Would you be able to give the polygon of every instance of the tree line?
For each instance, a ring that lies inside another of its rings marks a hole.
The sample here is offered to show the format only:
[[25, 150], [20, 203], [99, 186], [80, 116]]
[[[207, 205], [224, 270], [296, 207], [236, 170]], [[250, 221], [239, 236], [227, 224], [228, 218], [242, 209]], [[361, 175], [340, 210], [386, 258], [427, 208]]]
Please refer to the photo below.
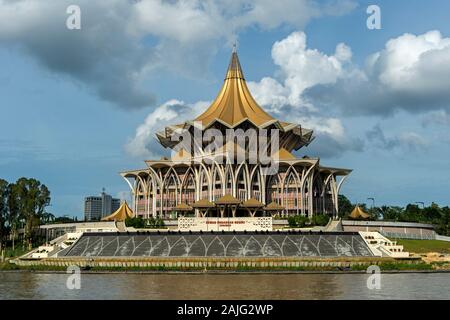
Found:
[[[404, 207], [396, 206], [388, 206], [384, 205], [379, 207], [367, 208], [366, 204], [358, 204], [361, 208], [369, 214], [371, 220], [379, 220], [390, 221], [424, 223], [434, 225], [437, 233], [443, 235], [450, 236], [450, 209], [448, 206], [442, 207], [434, 203], [433, 203], [427, 207], [423, 206], [422, 208], [416, 204], [409, 204]], [[350, 200], [343, 195], [339, 195], [339, 216], [344, 219], [348, 219], [351, 212], [355, 208], [356, 204], [352, 204]]]
[[14, 242], [17, 237], [19, 229], [23, 229], [23, 244], [24, 248], [31, 249], [35, 239], [34, 229], [43, 223], [47, 223], [55, 218], [51, 213], [46, 212], [46, 207], [50, 205], [51, 198], [49, 188], [36, 179], [22, 177], [14, 183], [10, 183], [5, 180], [0, 178], [0, 251], [4, 251], [10, 235], [13, 249], [15, 244]]

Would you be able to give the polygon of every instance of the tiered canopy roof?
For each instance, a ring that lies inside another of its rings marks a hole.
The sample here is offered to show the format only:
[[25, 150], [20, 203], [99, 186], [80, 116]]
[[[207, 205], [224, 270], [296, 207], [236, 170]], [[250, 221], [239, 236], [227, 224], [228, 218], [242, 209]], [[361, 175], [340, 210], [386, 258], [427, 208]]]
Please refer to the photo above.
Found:
[[370, 218], [370, 215], [362, 210], [359, 206], [356, 206], [353, 210], [349, 216], [350, 218], [355, 219], [366, 219]]
[[156, 134], [161, 144], [165, 147], [172, 147], [177, 144], [171, 138], [175, 131], [181, 129], [188, 129], [195, 125], [204, 130], [218, 123], [227, 128], [235, 128], [246, 122], [248, 122], [254, 126], [261, 129], [275, 128], [281, 130], [280, 147], [286, 148], [289, 152], [293, 149], [297, 150], [301, 147], [310, 143], [314, 139], [312, 130], [303, 128], [298, 124], [280, 121], [274, 118], [261, 107], [257, 103], [252, 96], [247, 86], [239, 60], [237, 53], [234, 49], [225, 78], [224, 83], [217, 97], [211, 104], [207, 110], [193, 120], [178, 124], [166, 127], [164, 131], [159, 132]]
[[204, 127], [208, 127], [217, 120], [228, 127], [232, 128], [242, 123], [243, 121], [248, 120], [258, 127], [277, 122], [274, 118], [263, 110], [257, 103], [252, 96], [246, 84], [240, 64], [237, 53], [233, 51], [231, 59], [222, 88], [217, 97], [206, 111], [196, 118], [195, 121], [201, 121]]
[[114, 213], [101, 219], [103, 221], [124, 221], [128, 218], [130, 218], [134, 217], [133, 211], [130, 209], [126, 201], [122, 203], [122, 204]]
[[225, 194], [225, 195], [221, 197], [215, 201], [215, 204], [220, 205], [237, 205], [241, 203], [241, 201], [233, 196], [229, 194]]

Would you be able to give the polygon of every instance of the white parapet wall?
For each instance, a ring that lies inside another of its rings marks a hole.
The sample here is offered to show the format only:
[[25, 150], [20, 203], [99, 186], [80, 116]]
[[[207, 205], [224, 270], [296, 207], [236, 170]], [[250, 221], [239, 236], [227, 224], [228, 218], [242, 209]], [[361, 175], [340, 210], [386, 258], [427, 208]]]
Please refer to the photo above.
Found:
[[39, 246], [38, 249], [35, 250], [31, 253], [30, 258], [36, 259], [47, 258], [50, 252], [52, 252], [55, 248], [55, 246], [51, 245], [45, 245], [43, 246]]
[[359, 233], [370, 249], [375, 256], [386, 256], [394, 258], [409, 258], [409, 252], [405, 252], [403, 246], [398, 244], [394, 241], [392, 241], [377, 232], [359, 232]]
[[198, 217], [180, 217], [178, 220], [178, 230], [183, 231], [272, 231], [272, 217], [238, 217], [222, 218], [204, 217], [206, 218]]

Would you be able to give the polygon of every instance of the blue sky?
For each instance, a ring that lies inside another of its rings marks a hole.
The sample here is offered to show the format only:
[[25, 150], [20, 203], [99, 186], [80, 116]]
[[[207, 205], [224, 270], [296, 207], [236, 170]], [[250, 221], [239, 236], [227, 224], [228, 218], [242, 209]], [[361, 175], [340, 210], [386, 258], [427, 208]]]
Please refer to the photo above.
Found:
[[[232, 44], [237, 38], [239, 56], [249, 85], [257, 100], [276, 117], [289, 121], [294, 120], [316, 131], [317, 138], [309, 148], [299, 150], [298, 155], [320, 156], [322, 164], [355, 169], [341, 191], [353, 201], [365, 202], [368, 197], [375, 197], [377, 204], [403, 205], [417, 201], [448, 205], [450, 144], [450, 99], [447, 89], [450, 83], [450, 26], [447, 15], [450, 10], [449, 1], [300, 1], [261, 2], [236, 1], [232, 7], [223, 1], [211, 2], [208, 6], [197, 1], [165, 2], [143, 0], [137, 3], [116, 0], [80, 1], [21, 0], [14, 2], [0, 0], [0, 177], [12, 181], [22, 176], [39, 178], [52, 191], [52, 207], [48, 210], [58, 215], [82, 216], [83, 197], [101, 192], [103, 186], [111, 195], [118, 196], [129, 189], [117, 172], [144, 167], [143, 159], [161, 156], [164, 152], [150, 133], [164, 124], [194, 117], [200, 105], [213, 99], [220, 88], [229, 59]], [[82, 30], [65, 29], [66, 9], [69, 3], [79, 3], [82, 14]], [[382, 30], [369, 30], [366, 26], [368, 4], [377, 4], [381, 8]], [[305, 63], [297, 71], [295, 60]], [[143, 136], [136, 132], [138, 127], [146, 130]], [[341, 42], [342, 55], [335, 49]], [[367, 67], [372, 56], [375, 62]]]

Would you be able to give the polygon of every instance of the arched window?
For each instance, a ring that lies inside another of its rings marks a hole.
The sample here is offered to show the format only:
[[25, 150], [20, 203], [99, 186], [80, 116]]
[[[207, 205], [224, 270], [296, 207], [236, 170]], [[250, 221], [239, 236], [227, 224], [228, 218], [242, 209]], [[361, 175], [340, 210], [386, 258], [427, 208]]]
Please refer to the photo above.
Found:
[[263, 188], [262, 183], [261, 173], [259, 169], [259, 167], [256, 167], [251, 178], [250, 191], [251, 192], [250, 197], [262, 202], [263, 201], [262, 196], [262, 192], [261, 192]]
[[230, 164], [226, 167], [225, 174], [225, 194], [228, 194], [232, 195], [233, 193], [233, 169]]
[[199, 187], [200, 195], [200, 199], [208, 199], [209, 201], [210, 195], [210, 185], [208, 177], [208, 173], [205, 168], [201, 166], [199, 169], [200, 171], [199, 177], [200, 175], [199, 181], [200, 185]]
[[193, 171], [192, 168], [189, 168], [184, 176], [184, 178], [181, 193], [181, 202], [186, 204], [191, 205], [196, 201], [195, 197], [196, 189], [195, 176]]
[[213, 169], [212, 180], [213, 178], [213, 200], [215, 201], [224, 195], [223, 189], [224, 183], [224, 182], [221, 175], [220, 168], [218, 165], [215, 165]]
[[244, 201], [248, 199], [247, 195], [248, 185], [247, 172], [246, 170], [247, 168], [245, 164], [240, 166], [239, 171], [237, 174], [236, 183], [236, 197], [240, 200]]
[[299, 186], [300, 182], [299, 182], [295, 173], [292, 167], [287, 173], [285, 177], [284, 184], [284, 204], [285, 208], [289, 214], [297, 214], [299, 207], [299, 198], [300, 200], [298, 189], [299, 191]]
[[137, 181], [135, 197], [136, 213], [139, 216], [145, 217], [147, 212], [147, 207], [146, 188], [142, 180], [141, 181], [141, 177], [137, 177], [136, 179]]
[[274, 174], [276, 175], [271, 175], [268, 177], [267, 186], [267, 191], [266, 195], [267, 199], [266, 203], [275, 202], [279, 204], [282, 205], [282, 198], [281, 189], [282, 191], [281, 180], [279, 174]]
[[154, 212], [154, 194], [156, 189], [155, 186], [155, 182], [151, 174], [149, 174], [146, 181], [147, 189], [147, 207], [148, 213], [147, 218], [149, 218]]
[[178, 180], [176, 172], [171, 168], [167, 173], [164, 181], [162, 193], [163, 209], [163, 214], [165, 218], [171, 213], [178, 203]]

